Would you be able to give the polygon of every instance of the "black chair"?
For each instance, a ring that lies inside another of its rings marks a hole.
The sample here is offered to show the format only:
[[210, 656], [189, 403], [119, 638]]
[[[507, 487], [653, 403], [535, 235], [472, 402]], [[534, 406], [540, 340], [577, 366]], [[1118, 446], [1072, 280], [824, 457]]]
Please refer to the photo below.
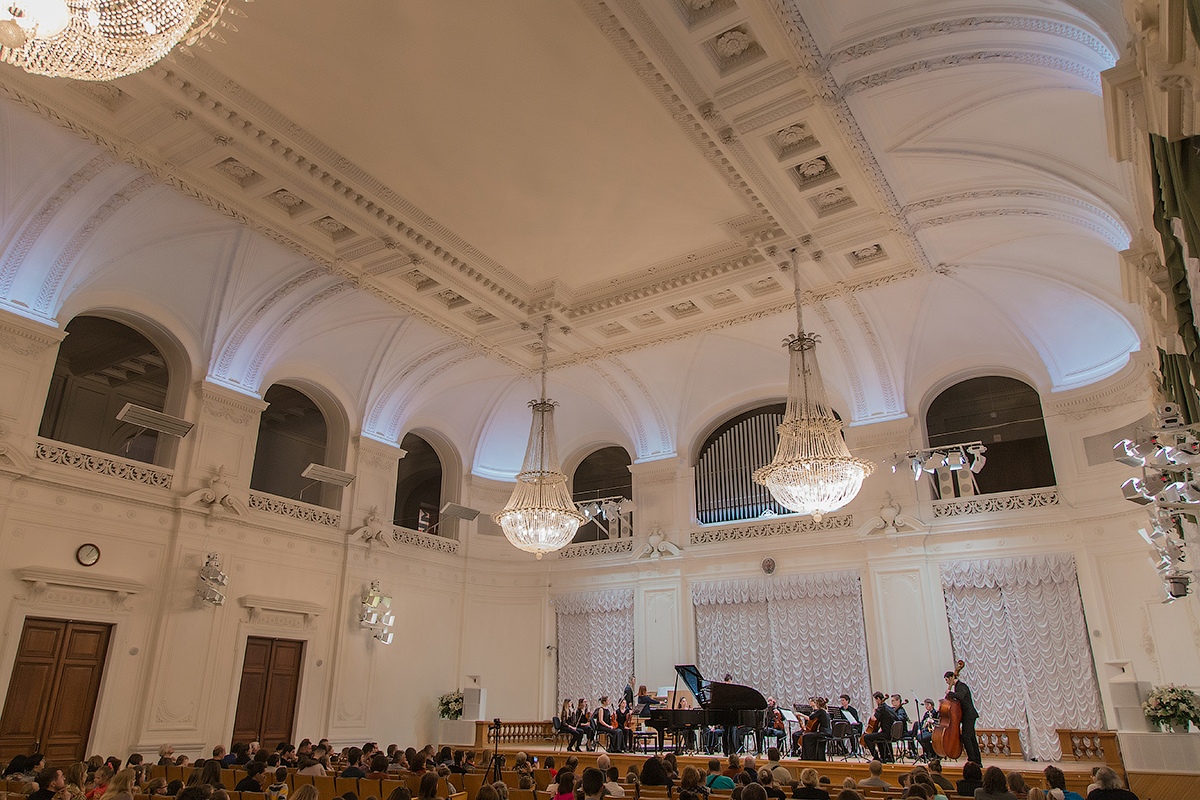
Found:
[[898, 720], [893, 723], [890, 734], [893, 745], [893, 755], [896, 760], [900, 761], [907, 757], [915, 763], [916, 759], [917, 746], [916, 739], [912, 735], [903, 721]]
[[554, 747], [555, 751], [559, 750], [561, 740], [565, 739], [569, 747], [574, 735], [563, 728], [561, 718], [554, 716], [552, 719], [553, 729]]
[[853, 751], [852, 726], [847, 720], [837, 720], [832, 722], [832, 736], [827, 745], [827, 755], [841, 755], [843, 761], [848, 761]]

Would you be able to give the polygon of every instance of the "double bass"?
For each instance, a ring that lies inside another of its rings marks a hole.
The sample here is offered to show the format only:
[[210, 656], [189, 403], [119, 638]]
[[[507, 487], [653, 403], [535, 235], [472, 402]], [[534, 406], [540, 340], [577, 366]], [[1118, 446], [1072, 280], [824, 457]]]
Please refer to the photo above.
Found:
[[[932, 734], [932, 748], [941, 758], [956, 759], [962, 757], [963, 747], [961, 738], [962, 706], [958, 698], [949, 693], [940, 701], [938, 724]], [[957, 660], [954, 673], [956, 681], [965, 664], [964, 660]]]

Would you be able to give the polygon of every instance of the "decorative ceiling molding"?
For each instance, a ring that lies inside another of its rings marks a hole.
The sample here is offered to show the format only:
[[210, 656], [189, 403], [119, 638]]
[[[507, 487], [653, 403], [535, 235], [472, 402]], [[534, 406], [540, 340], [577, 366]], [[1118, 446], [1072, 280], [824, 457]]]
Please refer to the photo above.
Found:
[[1038, 17], [1007, 15], [988, 15], [945, 20], [923, 25], [909, 27], [873, 38], [835, 51], [829, 57], [829, 63], [833, 65], [846, 63], [887, 49], [932, 37], [984, 30], [1005, 30], [1045, 34], [1074, 41], [1094, 51], [1110, 65], [1116, 64], [1116, 56], [1108, 45], [1092, 34], [1070, 23]]
[[[990, 189], [968, 191], [921, 200], [905, 206], [903, 210], [906, 215], [935, 208], [954, 203], [1003, 198], [1017, 198], [1043, 200], [1074, 207], [1094, 216], [1103, 222], [1104, 226], [1089, 225], [1091, 230], [1107, 227], [1110, 232], [1104, 237], [1120, 251], [1128, 247], [1132, 237], [1128, 227], [1110, 211], [1075, 197], [1061, 193], [1031, 189]], [[922, 223], [918, 222], [915, 227], [925, 227]]]
[[245, 378], [241, 383], [247, 387], [257, 389], [258, 381], [267, 357], [289, 326], [306, 313], [327, 300], [352, 288], [351, 283], [339, 281], [306, 299], [279, 322], [272, 326], [270, 333], [258, 347], [246, 370]]
[[94, 156], [70, 176], [23, 225], [15, 242], [8, 247], [8, 254], [0, 268], [0, 298], [8, 299], [15, 276], [33, 246], [66, 202], [98, 175], [116, 163], [106, 152]]
[[839, 97], [845, 97], [870, 89], [877, 88], [913, 76], [924, 76], [935, 71], [982, 64], [1016, 64], [1040, 67], [1075, 76], [1085, 80], [1092, 94], [1101, 95], [1100, 72], [1089, 66], [1068, 58], [1049, 55], [1037, 52], [1009, 50], [984, 50], [948, 55], [936, 58], [922, 59], [852, 80], [842, 85], [839, 90]]
[[238, 323], [233, 333], [221, 347], [212, 375], [227, 379], [233, 361], [249, 333], [267, 311], [296, 289], [326, 274], [325, 270], [312, 268], [288, 280], [274, 289], [247, 314]]
[[378, 391], [378, 398], [371, 407], [364, 428], [378, 434], [386, 435], [387, 432], [380, 429], [380, 420], [394, 395], [407, 380], [424, 366], [463, 347], [460, 342], [451, 342], [434, 348], [405, 364], [401, 371], [389, 379]]

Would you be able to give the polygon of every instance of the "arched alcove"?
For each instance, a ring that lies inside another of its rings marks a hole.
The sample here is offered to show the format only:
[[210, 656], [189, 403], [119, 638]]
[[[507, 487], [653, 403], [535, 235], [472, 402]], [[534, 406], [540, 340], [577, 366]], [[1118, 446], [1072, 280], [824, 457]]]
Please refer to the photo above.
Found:
[[330, 427], [320, 406], [306, 393], [290, 386], [280, 383], [271, 386], [262, 398], [270, 405], [261, 414], [250, 487], [262, 492], [333, 508], [340, 506], [341, 488], [333, 485], [313, 482], [301, 474], [310, 463], [339, 467], [339, 464], [328, 464]]
[[73, 445], [138, 461], [169, 466], [174, 457], [175, 441], [164, 434], [119, 421], [115, 418], [127, 402], [160, 412], [177, 410], [167, 408], [172, 386], [171, 369], [161, 347], [141, 332], [122, 322], [102, 316], [78, 315], [65, 326], [66, 336], [60, 345], [39, 429], [39, 436]]
[[[407, 433], [399, 445], [406, 451], [405, 458], [399, 459], [393, 524], [403, 527], [424, 532], [430, 532], [439, 522], [439, 511], [442, 506], [443, 468], [440, 457], [432, 445], [424, 438], [414, 433]], [[435, 533], [442, 532], [439, 526]]]
[[580, 527], [573, 541], [582, 542], [632, 535], [632, 512], [629, 507], [633, 499], [632, 486], [632, 475], [629, 470], [633, 460], [624, 448], [617, 446], [607, 446], [594, 451], [584, 458], [574, 470], [572, 478], [572, 498], [577, 503], [585, 503], [588, 521]]
[[765, 515], [782, 515], [792, 513], [772, 499], [767, 488], [752, 482], [752, 472], [771, 461], [778, 442], [777, 427], [782, 421], [786, 406], [782, 402], [755, 408], [736, 414], [715, 427], [701, 445], [695, 467], [697, 520], [705, 524], [720, 523], [751, 519]]
[[929, 447], [936, 447], [979, 440], [987, 447], [985, 465], [975, 477], [976, 493], [987, 494], [1056, 485], [1056, 479], [1038, 391], [1023, 381], [1011, 377], [991, 375], [967, 379], [944, 389], [930, 404], [925, 417]]

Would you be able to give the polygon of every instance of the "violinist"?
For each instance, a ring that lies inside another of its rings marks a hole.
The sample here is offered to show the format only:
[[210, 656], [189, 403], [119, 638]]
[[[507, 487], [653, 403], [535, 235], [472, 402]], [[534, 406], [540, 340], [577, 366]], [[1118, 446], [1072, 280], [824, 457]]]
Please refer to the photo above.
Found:
[[875, 759], [883, 763], [892, 763], [894, 758], [891, 746], [891, 731], [892, 725], [896, 720], [887, 701], [887, 696], [880, 692], [875, 692], [873, 696], [877, 704], [868, 726], [869, 731], [860, 738]]
[[916, 727], [915, 736], [922, 749], [922, 758], [927, 761], [934, 759], [936, 755], [933, 749], [932, 740], [933, 732], [938, 723], [938, 712], [933, 700], [926, 698], [923, 703], [923, 713]]
[[616, 715], [617, 727], [622, 731], [624, 750], [632, 752], [634, 743], [633, 728], [634, 712], [630, 708], [625, 698], [622, 698], [619, 702], [616, 709]]
[[783, 718], [774, 697], [768, 697], [766, 711], [764, 717], [764, 726], [760, 733], [758, 745], [759, 752], [763, 752], [766, 738], [774, 738], [778, 747], [782, 748], [786, 735]]
[[[587, 750], [592, 752], [595, 748], [595, 728], [592, 723], [592, 713], [585, 698], [579, 698], [574, 713], [571, 718], [571, 726], [577, 728], [579, 743], [585, 735], [588, 741]], [[578, 743], [576, 748], [578, 752]]]
[[979, 715], [974, 705], [970, 688], [959, 679], [956, 672], [948, 671], [944, 676], [948, 687], [947, 698], [954, 697], [959, 701], [962, 711], [961, 739], [962, 745], [968, 760], [981, 764], [981, 759], [975, 727]]
[[832, 736], [832, 723], [827, 707], [828, 699], [823, 697], [815, 697], [811, 699], [814, 707], [813, 713], [809, 716], [802, 738], [802, 758], [807, 761], [814, 760], [826, 760], [825, 744]]

